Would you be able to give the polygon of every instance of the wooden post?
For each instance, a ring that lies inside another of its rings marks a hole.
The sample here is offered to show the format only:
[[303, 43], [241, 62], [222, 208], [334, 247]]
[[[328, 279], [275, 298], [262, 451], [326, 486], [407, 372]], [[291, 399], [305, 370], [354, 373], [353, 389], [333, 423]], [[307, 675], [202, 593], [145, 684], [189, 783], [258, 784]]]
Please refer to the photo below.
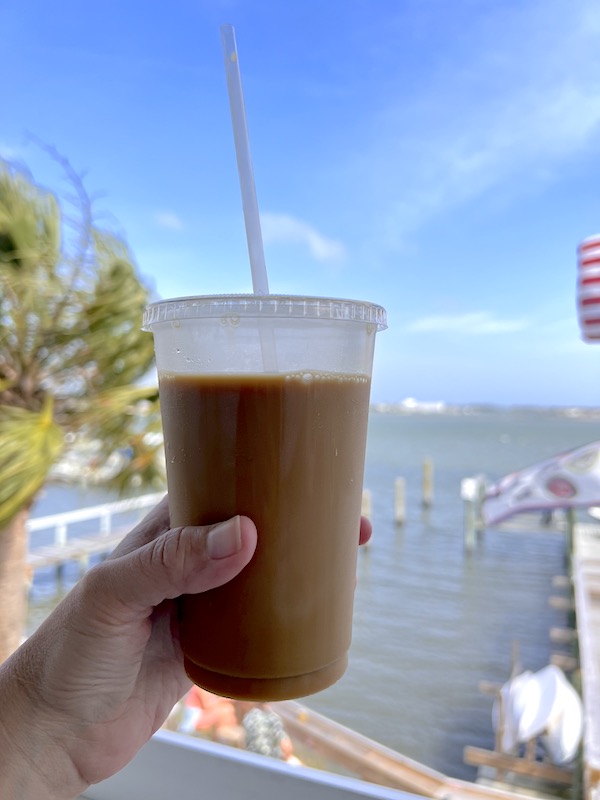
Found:
[[[55, 529], [55, 545], [58, 547], [65, 547], [67, 543], [67, 524], [63, 522], [57, 525]], [[56, 567], [56, 580], [58, 584], [62, 586], [64, 580], [65, 566], [65, 562], [59, 562]]]
[[372, 504], [372, 498], [370, 490], [363, 490], [362, 501], [362, 505], [361, 514], [371, 520]]
[[475, 505], [473, 499], [464, 499], [464, 539], [465, 549], [470, 552], [474, 549], [476, 537], [475, 512]]
[[425, 458], [423, 465], [422, 499], [422, 504], [424, 508], [430, 508], [433, 501], [433, 461], [429, 458]]
[[396, 525], [403, 525], [406, 520], [406, 504], [405, 483], [405, 479], [399, 476], [395, 481], [395, 512], [394, 517]]
[[477, 486], [475, 504], [476, 504], [475, 511], [475, 529], [477, 534], [483, 534], [485, 527], [483, 515], [483, 507], [486, 491], [486, 482], [481, 476], [477, 476]]
[[476, 506], [478, 494], [478, 478], [466, 478], [461, 481], [461, 495], [464, 505], [464, 545], [466, 550], [470, 552], [474, 549], [476, 540], [477, 518], [477, 513]]
[[[499, 753], [503, 752], [503, 741], [505, 725], [505, 711], [502, 693], [500, 688], [497, 693], [496, 698], [497, 702], [498, 716], [497, 726], [495, 736], [495, 751]], [[497, 780], [502, 781], [506, 770], [498, 768], [496, 774]]]
[[100, 534], [105, 536], [109, 536], [111, 532], [112, 526], [112, 517], [110, 507], [108, 507], [102, 514], [100, 518]]
[[55, 545], [59, 547], [64, 547], [67, 542], [67, 523], [61, 523], [56, 526], [55, 531]]
[[466, 550], [471, 551], [475, 546], [478, 536], [482, 534], [485, 527], [482, 511], [486, 488], [485, 479], [480, 475], [469, 478], [466, 478], [461, 481], [461, 497], [464, 502], [464, 541]]
[[571, 574], [573, 552], [575, 536], [576, 516], [576, 512], [574, 508], [567, 508], [565, 511], [566, 524], [565, 539], [565, 561], [568, 568], [569, 574]]

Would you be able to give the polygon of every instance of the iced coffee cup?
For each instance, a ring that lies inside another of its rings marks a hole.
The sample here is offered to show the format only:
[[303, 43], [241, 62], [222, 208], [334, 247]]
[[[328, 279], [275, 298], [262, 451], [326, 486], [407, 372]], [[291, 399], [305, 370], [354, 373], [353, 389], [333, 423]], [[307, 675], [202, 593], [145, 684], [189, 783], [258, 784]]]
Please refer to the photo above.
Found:
[[372, 363], [376, 332], [386, 327], [385, 310], [369, 303], [333, 299], [285, 296], [233, 295], [183, 298], [156, 303], [146, 308], [143, 327], [154, 335], [164, 436], [171, 526], [213, 524], [239, 514], [250, 516], [258, 528], [258, 546], [251, 563], [232, 581], [207, 593], [179, 598], [180, 639], [188, 675], [195, 683], [211, 691], [238, 699], [275, 700], [304, 696], [326, 688], [340, 678], [346, 669], [350, 644]]

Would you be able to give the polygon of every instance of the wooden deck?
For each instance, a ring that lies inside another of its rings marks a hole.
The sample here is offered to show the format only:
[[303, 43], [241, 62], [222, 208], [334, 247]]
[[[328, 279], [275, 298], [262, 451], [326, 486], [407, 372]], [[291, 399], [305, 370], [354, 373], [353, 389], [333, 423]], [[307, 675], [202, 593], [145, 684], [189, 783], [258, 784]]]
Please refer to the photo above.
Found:
[[600, 798], [600, 526], [576, 525], [574, 533], [572, 563], [573, 585], [575, 599], [583, 700], [584, 708], [584, 730], [583, 753], [585, 795], [588, 800]]
[[505, 789], [449, 777], [350, 729], [314, 711], [295, 701], [285, 701], [271, 704], [283, 720], [286, 730], [293, 740], [304, 742], [316, 751], [329, 757], [335, 763], [343, 767], [362, 780], [436, 800], [523, 800], [529, 796], [515, 788]]
[[[548, 599], [551, 606], [573, 614], [576, 621], [576, 629], [554, 628], [549, 632], [551, 641], [556, 644], [576, 648], [570, 656], [560, 652], [550, 659], [566, 672], [572, 672], [580, 678], [584, 715], [584, 728], [582, 748], [583, 797], [587, 800], [600, 800], [600, 525], [596, 522], [577, 522], [574, 511], [569, 513], [564, 521], [554, 516], [551, 526], [544, 526], [544, 530], [554, 530], [565, 535], [567, 552], [570, 557], [570, 575], [554, 577], [552, 584], [553, 588], [567, 591], [566, 595], [553, 596]], [[520, 774], [535, 778], [535, 771], [541, 772], [537, 777], [555, 784], [568, 783], [569, 772], [520, 758], [516, 760], [497, 751], [483, 751], [468, 746], [465, 750], [465, 761], [490, 772], [492, 785], [503, 786], [498, 777], [505, 773]], [[518, 515], [499, 526], [499, 530], [540, 530], [539, 518], [534, 515]], [[489, 685], [486, 692], [497, 693], [501, 687]]]

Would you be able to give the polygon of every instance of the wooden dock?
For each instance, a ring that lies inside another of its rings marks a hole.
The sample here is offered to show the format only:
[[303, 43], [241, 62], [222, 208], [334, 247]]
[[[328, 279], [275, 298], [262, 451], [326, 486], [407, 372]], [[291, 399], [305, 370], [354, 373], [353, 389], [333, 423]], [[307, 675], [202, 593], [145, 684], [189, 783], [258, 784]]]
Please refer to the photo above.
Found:
[[294, 701], [286, 701], [270, 704], [283, 720], [286, 730], [292, 739], [303, 743], [363, 780], [438, 800], [532, 800], [528, 794], [513, 790], [507, 790], [450, 777], [409, 758]]
[[597, 800], [600, 796], [600, 528], [596, 525], [584, 525], [576, 524], [574, 529], [572, 559], [573, 592], [574, 591], [581, 672], [582, 696], [584, 707], [584, 731], [583, 744], [584, 788], [586, 800]]
[[[574, 512], [567, 512], [565, 521], [555, 518], [550, 529], [565, 534], [566, 549], [570, 564], [569, 575], [555, 577], [551, 588], [565, 590], [566, 594], [549, 597], [550, 606], [573, 614], [576, 628], [552, 628], [549, 633], [552, 642], [575, 649], [570, 656], [560, 652], [550, 659], [565, 671], [574, 673], [580, 681], [584, 715], [584, 729], [581, 750], [581, 776], [584, 800], [600, 800], [600, 527], [599, 523], [577, 522]], [[466, 747], [464, 756], [466, 762], [480, 767], [480, 773], [490, 774], [489, 780], [493, 786], [506, 786], [499, 778], [508, 774], [516, 776], [517, 786], [519, 774], [533, 781], [539, 779], [548, 784], [568, 784], [574, 773], [523, 757], [515, 758], [498, 751], [482, 751], [476, 748]], [[500, 526], [498, 530], [530, 530], [536, 519], [531, 515], [519, 515]], [[485, 693], [497, 693], [500, 688], [489, 685]]]

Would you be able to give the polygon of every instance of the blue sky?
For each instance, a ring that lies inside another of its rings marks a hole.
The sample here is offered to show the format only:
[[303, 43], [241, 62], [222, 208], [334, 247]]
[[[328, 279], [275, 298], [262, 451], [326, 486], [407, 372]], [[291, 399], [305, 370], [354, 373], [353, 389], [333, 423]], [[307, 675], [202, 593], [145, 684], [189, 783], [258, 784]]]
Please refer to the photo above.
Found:
[[244, 0], [58, 2], [7, 0], [0, 5], [3, 38], [0, 154], [25, 161], [39, 182], [59, 192], [64, 188], [55, 164], [26, 137], [29, 131], [67, 156], [97, 199], [98, 220], [125, 233], [142, 274], [160, 297], [252, 290], [219, 31], [221, 23], [232, 23], [236, 30], [271, 292], [363, 298], [386, 306], [390, 329], [378, 337], [372, 399], [385, 402], [404, 399], [600, 406], [600, 346], [580, 341], [575, 300], [576, 244], [600, 230], [600, 5], [594, 0]]

